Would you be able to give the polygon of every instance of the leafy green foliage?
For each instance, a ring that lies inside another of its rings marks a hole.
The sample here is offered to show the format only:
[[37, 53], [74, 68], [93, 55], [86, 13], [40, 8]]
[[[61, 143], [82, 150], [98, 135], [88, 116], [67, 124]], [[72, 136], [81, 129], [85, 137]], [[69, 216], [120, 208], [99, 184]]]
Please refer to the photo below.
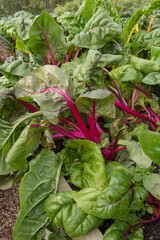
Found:
[[46, 200], [45, 205], [45, 209], [49, 218], [53, 220], [55, 225], [59, 226], [64, 227], [66, 233], [71, 237], [77, 237], [82, 235], [88, 232], [91, 228], [96, 227], [100, 225], [102, 221], [98, 218], [90, 215], [85, 214], [77, 205], [73, 199], [71, 193], [72, 192], [63, 192], [56, 194], [52, 195]]
[[77, 34], [72, 41], [72, 43], [76, 46], [82, 47], [84, 48], [97, 49], [102, 48], [105, 44], [109, 42], [113, 39], [119, 37], [121, 33], [121, 29], [120, 25], [113, 21], [113, 19], [109, 16], [104, 8], [99, 8], [95, 14], [90, 19], [85, 26], [84, 30]]
[[28, 173], [26, 173], [21, 182], [20, 187], [20, 209], [14, 230], [13, 235], [13, 240], [24, 239], [31, 239], [35, 238], [39, 236], [38, 240], [39, 239], [46, 235], [45, 234], [44, 230], [46, 223], [47, 225], [48, 218], [44, 210], [44, 203], [46, 199], [51, 193], [55, 193], [56, 191], [62, 163], [59, 158], [55, 155], [53, 151], [50, 151], [44, 148], [37, 156], [35, 159], [30, 162], [30, 169]]
[[102, 154], [99, 148], [95, 143], [85, 140], [70, 140], [66, 145], [67, 150], [64, 153], [63, 159], [64, 159], [65, 168], [69, 170], [70, 180], [74, 185], [80, 188], [89, 187], [100, 187], [104, 185], [106, 180], [105, 164], [104, 161]]

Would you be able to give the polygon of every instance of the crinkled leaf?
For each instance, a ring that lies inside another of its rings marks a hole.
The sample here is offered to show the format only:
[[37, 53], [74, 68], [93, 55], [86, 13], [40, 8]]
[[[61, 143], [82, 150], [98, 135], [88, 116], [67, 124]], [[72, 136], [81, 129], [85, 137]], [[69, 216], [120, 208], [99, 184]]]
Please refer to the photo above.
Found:
[[154, 162], [160, 166], [160, 134], [157, 132], [145, 131], [141, 131], [139, 134], [138, 138], [139, 138], [140, 145], [143, 150], [148, 157]]
[[75, 68], [74, 73], [73, 71], [73, 76], [77, 90], [77, 92], [79, 88], [82, 84], [83, 88], [85, 87], [89, 87], [93, 85], [95, 87], [99, 88], [103, 88], [105, 85], [105, 75], [102, 69], [103, 67], [107, 67], [111, 68], [113, 65], [117, 65], [122, 59], [122, 55], [102, 54], [96, 50], [89, 50], [87, 56], [87, 57], [83, 63]]
[[158, 199], [160, 200], [160, 175], [158, 174], [152, 173], [154, 174], [147, 175], [149, 176], [144, 176], [143, 184], [146, 189], [154, 196]]
[[159, 62], [160, 60], [160, 47], [152, 46], [151, 51], [151, 59], [152, 61], [156, 61]]
[[72, 196], [71, 192], [62, 192], [60, 193], [51, 195], [46, 201], [45, 204], [45, 209], [47, 214], [49, 218], [51, 218], [56, 226], [58, 226], [63, 227], [66, 233], [71, 237], [77, 237], [83, 235], [89, 231], [91, 228], [99, 226], [102, 222], [103, 221], [94, 216], [88, 215], [83, 212], [78, 206], [73, 199]]
[[150, 73], [146, 76], [143, 78], [142, 82], [149, 85], [153, 85], [160, 84], [160, 73], [158, 72], [154, 72]]
[[90, 214], [91, 215], [96, 216], [95, 211], [94, 213], [94, 208], [96, 204], [96, 199], [97, 201], [98, 196], [102, 194], [102, 190], [97, 188], [85, 188], [78, 192], [74, 191], [72, 191], [72, 196], [74, 200], [77, 204], [79, 208], [85, 212], [86, 214]]
[[72, 12], [65, 12], [64, 14], [57, 18], [57, 21], [61, 23], [63, 26], [67, 28], [69, 35], [69, 39], [72, 39], [74, 36], [82, 31], [83, 31], [84, 27], [84, 22], [79, 13], [77, 11], [76, 13]]
[[[104, 234], [104, 236], [103, 240], [123, 240], [124, 238], [124, 234], [130, 227], [130, 226], [138, 223], [138, 219], [137, 221], [136, 219], [131, 217], [128, 217], [124, 220], [116, 220], [107, 230]], [[138, 227], [134, 228], [127, 234], [127, 239], [130, 240], [143, 240], [143, 231], [140, 227], [136, 228]]]
[[109, 14], [112, 18], [113, 16], [114, 21], [118, 23], [119, 25], [120, 23], [120, 18], [118, 14], [118, 12], [115, 5], [113, 0], [107, 0], [107, 1], [109, 8]]
[[87, 23], [90, 18], [95, 14], [97, 10], [101, 7], [105, 8], [104, 1], [105, 0], [84, 0], [81, 6], [78, 10], [78, 12], [85, 21]]
[[[70, 77], [64, 72], [59, 68], [56, 66], [47, 65], [42, 67], [31, 72], [30, 74], [23, 78], [15, 84], [15, 94], [18, 99], [21, 99], [25, 101], [29, 101], [32, 102], [33, 100], [37, 102], [43, 112], [44, 116], [51, 122], [55, 124], [59, 121], [58, 120], [59, 112], [63, 110], [67, 105], [65, 101], [63, 96], [50, 88], [55, 88], [59, 90], [63, 91], [64, 94], [66, 94], [66, 88], [68, 88], [69, 94], [72, 95], [72, 82]], [[46, 89], [51, 89], [43, 92], [40, 92]]]
[[11, 45], [9, 41], [2, 36], [0, 34], [0, 62], [5, 62], [6, 59], [10, 56], [11, 56]]
[[[136, 164], [142, 168], [146, 168], [150, 167], [150, 166], [152, 163], [152, 161], [146, 154], [143, 150], [141, 146], [138, 142], [134, 141], [135, 140], [129, 141], [123, 140], [119, 140], [118, 144], [126, 145], [126, 146], [131, 158]], [[144, 136], [143, 137], [144, 139]]]
[[52, 225], [52, 233], [49, 235], [48, 240], [65, 240], [69, 238], [64, 237], [64, 236], [59, 229], [55, 226], [53, 227]]
[[109, 73], [109, 75], [111, 78], [116, 80], [121, 83], [122, 82], [127, 82], [132, 81], [136, 83], [141, 83], [143, 79], [144, 76], [143, 75], [140, 71], [136, 69], [132, 66], [128, 64], [126, 65], [124, 65], [117, 68], [113, 70]]
[[17, 219], [13, 234], [13, 239], [18, 240], [41, 239], [40, 237], [38, 238], [37, 236], [44, 227], [48, 220], [47, 216], [44, 209], [44, 203], [47, 197], [52, 193], [56, 192], [62, 163], [58, 157], [56, 156], [54, 152], [46, 149], [43, 149], [37, 156], [35, 159], [30, 162], [30, 169], [28, 173], [26, 173], [20, 184], [19, 196], [20, 198], [20, 210]]
[[130, 57], [131, 59], [132, 65], [137, 69], [144, 73], [144, 74], [148, 74], [152, 72], [158, 72], [160, 69], [160, 64], [155, 61], [148, 60], [136, 57], [137, 56], [132, 56]]
[[35, 19], [30, 29], [29, 36], [30, 34], [29, 41], [29, 45], [31, 49], [34, 53], [37, 53], [43, 56], [48, 56], [51, 52], [55, 54], [56, 53], [61, 53], [65, 54], [67, 50], [67, 45], [65, 39], [65, 37], [61, 28], [56, 22], [54, 18], [52, 18], [50, 14], [45, 11], [41, 11], [43, 12], [36, 18]]
[[12, 17], [12, 22], [13, 26], [15, 29], [17, 33], [18, 37], [24, 41], [28, 39], [29, 39], [29, 31], [32, 24], [34, 20], [34, 15], [28, 12], [22, 11], [15, 13], [13, 19]]
[[94, 210], [97, 216], [101, 218], [108, 219], [121, 219], [125, 218], [128, 214], [130, 209], [131, 194], [131, 190], [129, 190], [132, 184], [131, 176], [127, 173], [121, 169], [122, 170], [115, 170], [111, 175], [107, 185], [102, 194], [98, 197], [96, 206], [95, 206]]
[[14, 81], [12, 76], [13, 75], [22, 77], [27, 75], [28, 74], [32, 71], [33, 71], [32, 65], [31, 67], [29, 63], [26, 63], [19, 60], [16, 60], [11, 63], [4, 63], [4, 64], [0, 66], [0, 72], [6, 76], [11, 82]]
[[77, 98], [75, 103], [79, 111], [87, 114], [91, 117], [93, 112], [94, 112], [94, 118], [96, 119], [101, 116], [106, 116], [114, 119], [116, 111], [114, 101], [115, 103], [115, 98], [109, 91], [105, 90], [97, 89], [99, 90], [96, 90], [82, 94]]
[[144, 187], [140, 186], [136, 185], [138, 186], [134, 186], [133, 189], [134, 190], [133, 195], [133, 203], [132, 201], [130, 208], [132, 209], [130, 210], [136, 211], [140, 211], [144, 206], [144, 200], [145, 202], [148, 196], [148, 193], [146, 189]]
[[80, 140], [69, 140], [66, 146], [66, 150], [63, 157], [64, 159], [65, 168], [68, 169], [71, 183], [80, 188], [89, 187], [100, 187], [104, 185], [106, 180], [105, 163], [100, 148], [94, 143], [90, 141], [86, 140], [82, 140], [78, 139]]
[[72, 42], [75, 46], [92, 49], [97, 49], [102, 48], [105, 44], [109, 42], [113, 39], [119, 37], [121, 34], [121, 26], [115, 22], [113, 20], [107, 13], [105, 9], [103, 8], [99, 8], [98, 10], [87, 23], [83, 31], [76, 35], [72, 41]]

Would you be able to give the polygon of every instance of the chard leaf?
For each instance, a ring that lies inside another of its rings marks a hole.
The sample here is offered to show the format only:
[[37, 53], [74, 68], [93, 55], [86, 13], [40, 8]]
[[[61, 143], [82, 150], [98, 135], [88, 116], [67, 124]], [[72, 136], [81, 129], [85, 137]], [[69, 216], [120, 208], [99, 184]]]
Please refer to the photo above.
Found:
[[85, 234], [86, 233], [91, 229], [98, 226], [102, 223], [102, 220], [94, 216], [88, 215], [83, 212], [78, 206], [73, 199], [72, 196], [71, 192], [62, 192], [60, 193], [51, 195], [46, 201], [45, 204], [45, 209], [48, 216], [54, 223], [57, 226], [63, 227], [66, 233], [71, 237], [78, 237]]
[[[9, 151], [6, 158], [6, 162], [11, 166], [18, 170], [26, 171], [28, 167], [28, 164], [26, 158], [30, 155], [34, 153], [34, 151], [38, 148], [40, 139], [41, 139], [42, 135], [43, 128], [38, 129], [37, 127], [30, 126], [27, 126], [21, 133], [19, 137], [12, 147]], [[33, 122], [34, 121], [30, 122], [33, 123]]]
[[154, 174], [147, 175], [149, 176], [144, 176], [143, 184], [146, 189], [155, 197], [160, 200], [160, 175], [158, 174], [152, 173]]
[[140, 145], [143, 150], [148, 157], [154, 162], [160, 166], [160, 134], [157, 132], [145, 131], [141, 131], [139, 134], [138, 138], [140, 143]]
[[160, 84], [160, 73], [158, 72], [154, 72], [150, 73], [146, 76], [143, 78], [142, 82], [149, 85], [153, 85]]
[[100, 148], [94, 143], [90, 141], [86, 140], [82, 140], [78, 139], [80, 140], [69, 140], [67, 144], [66, 145], [66, 149], [63, 156], [64, 160], [65, 168], [69, 170], [70, 180], [74, 185], [80, 188], [91, 187], [100, 187], [104, 185], [106, 180], [105, 164]]
[[77, 98], [75, 103], [79, 111], [87, 114], [88, 114], [91, 118], [94, 111], [94, 118], [96, 119], [101, 116], [106, 116], [110, 118], [114, 118], [115, 116], [116, 111], [114, 101], [115, 103], [115, 98], [109, 91], [105, 90], [97, 89], [99, 90], [96, 90], [82, 94]]
[[70, 12], [65, 12], [65, 13], [58, 17], [57, 20], [60, 23], [65, 27], [67, 28], [68, 32], [70, 35], [69, 34], [69, 39], [72, 39], [74, 36], [82, 31], [83, 31], [84, 27], [84, 22], [79, 13], [77, 11], [76, 13]]
[[78, 91], [80, 86], [83, 85], [83, 89], [85, 87], [89, 87], [93, 85], [97, 87], [98, 88], [103, 88], [105, 85], [105, 75], [102, 69], [104, 67], [113, 67], [111, 66], [116, 65], [122, 60], [122, 56], [121, 55], [103, 54], [96, 50], [89, 50], [87, 56], [85, 60], [81, 65], [77, 66], [77, 67], [73, 73], [73, 78], [76, 83], [75, 85]]
[[132, 66], [128, 64], [126, 65], [124, 65], [117, 68], [113, 70], [109, 73], [109, 75], [111, 78], [116, 80], [121, 83], [126, 82], [132, 81], [136, 83], [141, 83], [143, 79], [144, 75], [138, 70], [136, 69]]
[[0, 66], [0, 72], [6, 76], [8, 80], [10, 80], [12, 83], [14, 80], [13, 75], [15, 76], [15, 80], [17, 80], [16, 76], [20, 76], [21, 77], [25, 76], [30, 73], [30, 72], [34, 70], [33, 69], [29, 64], [30, 63], [25, 63], [19, 60], [16, 60], [10, 63], [4, 63], [4, 64]]
[[105, 8], [104, 1], [105, 0], [84, 0], [81, 6], [78, 10], [78, 12], [85, 21], [87, 23], [91, 17], [95, 14], [97, 10], [101, 7]]
[[99, 8], [98, 10], [92, 17], [85, 26], [84, 30], [75, 36], [71, 43], [76, 46], [86, 48], [93, 49], [97, 49], [102, 48], [105, 44], [109, 42], [113, 39], [119, 37], [121, 34], [121, 26], [115, 22], [113, 20], [107, 13], [105, 9], [103, 8]]
[[[20, 80], [15, 84], [15, 95], [17, 98], [25, 101], [32, 102], [33, 100], [37, 102], [47, 120], [55, 124], [59, 123], [58, 122], [58, 118], [60, 111], [62, 111], [67, 104], [65, 101], [64, 97], [59, 93], [51, 89], [51, 88], [55, 88], [61, 91], [65, 94], [66, 94], [67, 88], [70, 95], [71, 97], [72, 93], [72, 83], [71, 79], [68, 75], [68, 74], [64, 72], [59, 68], [57, 66], [45, 65], [47, 66], [40, 67], [40, 68], [33, 71], [31, 73]], [[45, 91], [44, 92], [45, 89], [50, 89]]]
[[158, 72], [160, 69], [160, 64], [159, 64], [155, 61], [148, 60], [136, 57], [137, 56], [133, 56], [129, 57], [131, 58], [132, 65], [137, 69], [144, 73], [144, 74], [148, 74], [152, 72]]
[[[150, 167], [150, 166], [152, 163], [152, 161], [148, 155], [146, 155], [146, 154], [143, 150], [140, 144], [137, 142], [133, 140], [131, 141], [124, 140], [120, 140], [119, 139], [118, 144], [126, 145], [128, 151], [132, 160], [140, 167], [142, 168], [146, 168]], [[141, 131], [140, 133], [142, 133]], [[143, 137], [144, 139], [144, 136]]]
[[0, 62], [5, 62], [6, 59], [10, 56], [11, 56], [11, 45], [9, 41], [2, 36], [0, 34]]
[[119, 25], [120, 23], [120, 18], [117, 11], [116, 7], [113, 1], [114, 0], [107, 0], [107, 1], [109, 8], [109, 14], [112, 18], [113, 16], [114, 21], [118, 23]]
[[[5, 175], [11, 172], [16, 170], [14, 167], [10, 166], [6, 159], [11, 159], [13, 158], [16, 162], [16, 157], [19, 157], [18, 153], [19, 154], [21, 154], [23, 151], [22, 147], [24, 143], [23, 140], [24, 140], [24, 136], [22, 137], [21, 135], [19, 141], [16, 139], [18, 139], [18, 136], [22, 130], [21, 123], [26, 121], [26, 120], [43, 114], [41, 112], [37, 112], [35, 113], [29, 114], [25, 116], [24, 116], [13, 123], [9, 123], [6, 121], [0, 119], [0, 129], [1, 133], [0, 142], [0, 175]], [[12, 156], [12, 154], [8, 157], [8, 155], [10, 151], [15, 153], [16, 154]], [[17, 151], [19, 146], [22, 152]], [[18, 141], [18, 143], [21, 145], [17, 145], [16, 141]], [[25, 164], [24, 160], [23, 163]], [[21, 161], [21, 159], [18, 160]]]
[[98, 197], [96, 205], [94, 209], [96, 215], [101, 218], [108, 219], [124, 219], [128, 214], [130, 209], [131, 193], [130, 186], [131, 188], [132, 182], [130, 175], [127, 173], [121, 169], [122, 170], [115, 170], [111, 175], [107, 185], [102, 194]]
[[135, 12], [127, 22], [125, 26], [124, 27], [122, 35], [122, 37], [125, 41], [127, 43], [131, 42], [130, 41], [130, 39], [136, 27], [140, 20], [146, 12], [146, 10], [140, 9], [139, 9], [136, 11]]
[[72, 191], [72, 196], [74, 200], [77, 204], [80, 209], [87, 214], [91, 215], [96, 216], [94, 210], [98, 196], [102, 194], [102, 190], [97, 188], [85, 188], [78, 192], [74, 191]]
[[29, 46], [34, 53], [37, 53], [43, 56], [48, 56], [49, 54], [53, 56], [53, 52], [56, 53], [61, 53], [65, 54], [67, 50], [67, 46], [63, 32], [59, 25], [56, 23], [55, 19], [52, 18], [50, 14], [45, 11], [42, 11], [42, 12], [35, 20], [32, 25], [30, 29], [29, 36], [30, 34], [29, 41]]
[[[103, 240], [123, 240], [124, 238], [124, 234], [130, 227], [130, 226], [138, 223], [138, 220], [135, 219], [131, 217], [127, 217], [126, 219], [122, 220], [116, 220], [107, 230], [104, 234], [104, 236]], [[144, 239], [143, 235], [143, 231], [142, 228], [136, 227], [137, 228], [133, 228], [130, 232], [130, 234], [127, 234], [127, 239], [130, 240], [142, 240]]]
[[38, 236], [45, 226], [48, 220], [48, 218], [44, 210], [44, 203], [46, 199], [51, 193], [55, 193], [56, 191], [62, 163], [58, 157], [56, 156], [54, 152], [46, 149], [43, 149], [37, 156], [35, 159], [30, 162], [30, 169], [28, 173], [26, 173], [21, 182], [19, 191], [20, 203], [20, 210], [17, 219], [13, 234], [13, 240], [19, 240], [42, 239], [39, 237]]
[[129, 44], [130, 39], [132, 35], [139, 23], [139, 22], [143, 16], [153, 10], [159, 9], [160, 8], [160, 4], [159, 0], [154, 0], [156, 1], [152, 1], [148, 7], [144, 7], [144, 9], [139, 9], [136, 11], [135, 12], [127, 22], [125, 26], [124, 27], [122, 36], [127, 44], [128, 42]]
[[148, 197], [148, 193], [147, 191], [144, 187], [140, 186], [136, 185], [138, 186], [134, 186], [133, 189], [134, 190], [133, 197], [133, 203], [132, 201], [130, 208], [132, 209], [130, 210], [136, 211], [140, 211], [144, 206], [144, 202], [147, 198]]
[[15, 13], [13, 19], [12, 17], [12, 21], [13, 27], [14, 27], [19, 38], [24, 41], [28, 39], [29, 39], [29, 31], [35, 17], [34, 16], [34, 15], [28, 12], [22, 11]]
[[154, 61], [159, 62], [160, 60], [160, 47], [152, 46], [151, 51], [151, 60]]

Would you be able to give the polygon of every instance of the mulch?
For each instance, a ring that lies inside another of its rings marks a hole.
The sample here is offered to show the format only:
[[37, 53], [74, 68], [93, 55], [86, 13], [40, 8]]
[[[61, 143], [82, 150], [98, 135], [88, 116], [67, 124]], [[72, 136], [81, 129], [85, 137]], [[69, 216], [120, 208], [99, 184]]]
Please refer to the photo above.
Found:
[[[18, 182], [11, 188], [7, 190], [0, 190], [0, 240], [13, 240], [12, 235], [12, 234], [16, 220], [17, 215], [19, 210], [19, 198], [18, 194], [19, 186], [20, 183]], [[152, 223], [151, 223], [143, 227], [144, 233], [144, 240], [160, 240], [160, 220], [157, 221]]]

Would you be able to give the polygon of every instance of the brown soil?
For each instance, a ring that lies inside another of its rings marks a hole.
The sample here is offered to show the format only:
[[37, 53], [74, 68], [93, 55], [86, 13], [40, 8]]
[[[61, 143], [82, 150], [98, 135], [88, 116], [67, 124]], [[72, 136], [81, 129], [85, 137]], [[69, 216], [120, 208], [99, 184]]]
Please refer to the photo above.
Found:
[[16, 221], [17, 214], [19, 210], [19, 196], [18, 198], [19, 183], [16, 183], [13, 187], [7, 190], [0, 190], [0, 240], [11, 240], [13, 239], [12, 236], [13, 229]]
[[[19, 210], [19, 199], [18, 195], [19, 183], [16, 183], [11, 189], [5, 190], [0, 190], [0, 240], [12, 240], [12, 234], [14, 226], [16, 221], [16, 217]], [[144, 240], [160, 240], [160, 220], [157, 221], [149, 224], [144, 227], [143, 226], [144, 234]], [[103, 228], [107, 228], [112, 223], [111, 221], [106, 224], [106, 223], [103, 224]]]

